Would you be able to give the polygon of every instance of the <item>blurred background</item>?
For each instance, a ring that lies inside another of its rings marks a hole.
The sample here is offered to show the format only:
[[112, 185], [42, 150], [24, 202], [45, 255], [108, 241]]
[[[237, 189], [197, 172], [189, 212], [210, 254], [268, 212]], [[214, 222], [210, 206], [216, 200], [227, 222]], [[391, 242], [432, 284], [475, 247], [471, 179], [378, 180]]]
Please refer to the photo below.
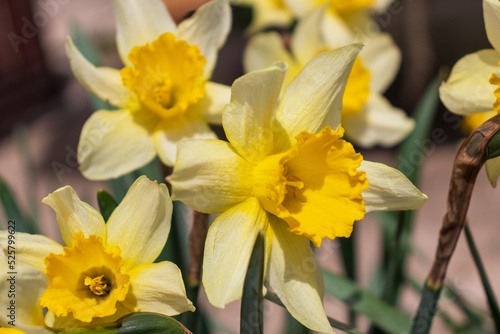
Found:
[[[110, 189], [109, 183], [84, 180], [77, 167], [76, 154], [79, 135], [84, 122], [94, 110], [91, 98], [73, 77], [64, 50], [65, 36], [82, 34], [87, 37], [99, 52], [95, 56], [100, 64], [117, 68], [122, 67], [116, 51], [114, 15], [111, 0], [0, 0], [0, 176], [18, 199], [22, 209], [36, 213], [41, 232], [60, 241], [54, 213], [40, 200], [53, 190], [68, 184], [74, 188], [82, 199], [97, 207], [95, 194], [98, 189]], [[425, 89], [439, 71], [447, 72], [455, 62], [466, 54], [490, 47], [485, 31], [480, 0], [397, 0], [391, 9], [375, 17], [382, 29], [391, 33], [404, 55], [399, 75], [386, 94], [392, 103], [411, 114]], [[419, 187], [430, 199], [417, 213], [411, 236], [413, 252], [407, 263], [408, 275], [421, 285], [429, 271], [436, 247], [442, 219], [446, 209], [446, 199], [454, 156], [464, 136], [459, 132], [460, 118], [450, 114], [440, 105], [432, 126], [445, 134], [438, 140], [427, 140], [412, 158], [424, 160]], [[469, 212], [469, 221], [495, 291], [500, 291], [500, 239], [496, 233], [500, 210], [498, 190], [492, 189], [483, 170], [478, 177]], [[242, 74], [241, 54], [249, 37], [244, 32], [252, 16], [251, 8], [233, 8], [233, 30], [221, 52], [213, 80], [229, 85]], [[462, 237], [451, 262], [447, 277], [457, 294], [474, 308], [486, 310], [486, 299], [469, 251]], [[356, 266], [359, 284], [368, 287], [380, 260], [381, 227], [373, 215], [355, 225], [357, 256]], [[237, 333], [239, 326], [239, 304], [235, 302], [224, 310], [213, 309], [206, 301], [201, 306], [222, 322], [227, 329], [219, 332]], [[338, 273], [343, 271], [339, 250], [339, 240], [324, 242], [318, 257], [324, 266]], [[164, 0], [170, 11], [178, 22], [206, 0]], [[280, 308], [266, 301], [266, 333], [279, 333], [286, 313]], [[366, 159], [395, 166], [395, 149], [360, 150]], [[400, 296], [400, 304], [405, 312], [413, 315], [418, 305], [420, 295], [407, 285]], [[328, 316], [348, 322], [348, 311], [344, 304], [328, 296], [325, 301]], [[439, 305], [457, 321], [464, 321], [463, 316], [452, 301], [453, 297], [445, 294]], [[436, 317], [432, 333], [453, 333], [441, 317]], [[368, 322], [361, 318], [356, 325], [362, 331], [367, 330]], [[8, 218], [2, 212], [2, 229]]]

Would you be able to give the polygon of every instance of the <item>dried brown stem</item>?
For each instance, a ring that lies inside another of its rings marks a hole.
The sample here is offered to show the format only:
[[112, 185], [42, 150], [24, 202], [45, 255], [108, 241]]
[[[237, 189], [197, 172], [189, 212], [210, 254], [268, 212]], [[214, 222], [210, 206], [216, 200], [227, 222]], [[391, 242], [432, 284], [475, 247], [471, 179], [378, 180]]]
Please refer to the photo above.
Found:
[[479, 171], [488, 157], [487, 146], [490, 140], [500, 129], [500, 115], [497, 115], [484, 123], [470, 134], [470, 135], [461, 146], [455, 159], [450, 185], [448, 197], [447, 212], [444, 217], [439, 239], [438, 247], [433, 265], [428, 278], [428, 286], [433, 290], [439, 289], [443, 284], [449, 262], [457, 244], [460, 234], [466, 223], [466, 216], [469, 205], [474, 184]]
[[191, 217], [193, 223], [189, 239], [190, 255], [188, 270], [188, 284], [192, 287], [196, 287], [200, 285], [202, 264], [204, 252], [205, 242], [207, 236], [208, 222], [208, 214], [202, 213], [192, 210]]

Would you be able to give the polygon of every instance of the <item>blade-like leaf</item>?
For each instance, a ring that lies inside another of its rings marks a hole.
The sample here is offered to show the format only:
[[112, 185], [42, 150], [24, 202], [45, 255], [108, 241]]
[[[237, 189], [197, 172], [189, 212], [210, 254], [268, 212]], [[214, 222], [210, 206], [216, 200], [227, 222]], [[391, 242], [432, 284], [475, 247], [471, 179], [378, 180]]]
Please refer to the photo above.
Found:
[[250, 260], [244, 284], [241, 308], [241, 313], [240, 334], [263, 334], [263, 293], [264, 261], [264, 236], [262, 232], [257, 236]]
[[37, 228], [33, 221], [27, 218], [22, 214], [12, 193], [10, 189], [1, 177], [0, 179], [0, 201], [4, 209], [7, 220], [15, 222], [15, 228], [17, 232], [37, 233]]
[[101, 213], [106, 223], [114, 210], [118, 205], [118, 204], [112, 195], [107, 192], [108, 191], [103, 190], [99, 190], [97, 194], [97, 199], [99, 207]]

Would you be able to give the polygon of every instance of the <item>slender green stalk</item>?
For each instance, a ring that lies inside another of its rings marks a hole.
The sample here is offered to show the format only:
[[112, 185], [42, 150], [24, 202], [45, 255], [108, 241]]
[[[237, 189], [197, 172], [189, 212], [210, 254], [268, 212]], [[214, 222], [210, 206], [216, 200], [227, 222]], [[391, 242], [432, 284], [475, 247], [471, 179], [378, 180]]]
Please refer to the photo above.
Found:
[[477, 248], [474, 241], [468, 223], [465, 226], [465, 233], [467, 242], [476, 266], [479, 272], [485, 293], [487, 297], [488, 303], [495, 326], [497, 333], [500, 333], [500, 311], [495, 295], [488, 278]]
[[[354, 230], [349, 238], [339, 238], [340, 245], [342, 258], [346, 275], [350, 279], [354, 282], [358, 281], [357, 280], [356, 269], [356, 259], [355, 246], [356, 234]], [[356, 326], [356, 313], [351, 308], [349, 311], [349, 322], [352, 326]]]

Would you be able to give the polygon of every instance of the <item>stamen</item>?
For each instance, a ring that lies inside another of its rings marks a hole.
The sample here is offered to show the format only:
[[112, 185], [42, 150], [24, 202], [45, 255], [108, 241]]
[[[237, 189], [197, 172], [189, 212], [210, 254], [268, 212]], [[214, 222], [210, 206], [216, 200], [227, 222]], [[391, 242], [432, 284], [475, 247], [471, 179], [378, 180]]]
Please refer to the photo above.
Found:
[[96, 295], [100, 296], [105, 294], [109, 294], [108, 282], [105, 279], [103, 280], [104, 275], [102, 275], [97, 277], [93, 278], [86, 276], [84, 280], [84, 284], [89, 287], [90, 290]]
[[286, 184], [287, 194], [292, 194], [293, 198], [297, 198], [298, 190], [302, 189], [304, 187], [304, 183], [301, 180], [301, 179], [294, 175], [287, 175], [286, 178], [287, 179], [285, 183]]

